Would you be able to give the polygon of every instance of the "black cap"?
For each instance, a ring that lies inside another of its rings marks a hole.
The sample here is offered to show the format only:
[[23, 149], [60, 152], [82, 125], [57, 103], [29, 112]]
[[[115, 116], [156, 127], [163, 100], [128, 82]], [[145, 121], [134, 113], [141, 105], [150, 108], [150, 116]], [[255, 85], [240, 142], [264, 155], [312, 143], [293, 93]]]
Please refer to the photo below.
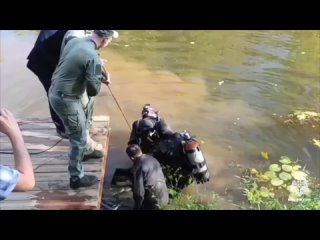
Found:
[[94, 33], [98, 35], [99, 37], [104, 38], [110, 38], [110, 37], [114, 38], [118, 38], [118, 34], [119, 35], [117, 31], [113, 30], [94, 30]]
[[137, 128], [137, 132], [140, 133], [141, 133], [153, 130], [155, 126], [155, 121], [153, 119], [149, 118], [145, 118], [140, 120], [139, 121]]

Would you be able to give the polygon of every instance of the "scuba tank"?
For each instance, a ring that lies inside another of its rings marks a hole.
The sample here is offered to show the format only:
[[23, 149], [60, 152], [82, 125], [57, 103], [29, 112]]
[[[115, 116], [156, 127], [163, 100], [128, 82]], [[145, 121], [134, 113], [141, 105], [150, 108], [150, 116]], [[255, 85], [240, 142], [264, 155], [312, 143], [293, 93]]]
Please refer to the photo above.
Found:
[[183, 138], [182, 144], [183, 152], [185, 155], [188, 162], [192, 169], [192, 173], [197, 183], [201, 183], [209, 181], [210, 176], [206, 162], [206, 161], [202, 153], [199, 142], [196, 139], [192, 138], [188, 132], [185, 131], [181, 133], [181, 134]]
[[188, 132], [185, 131], [180, 133], [177, 132], [166, 138], [161, 140], [159, 144], [154, 153], [154, 157], [159, 161], [163, 169], [165, 175], [168, 180], [167, 182], [168, 186], [173, 186], [174, 189], [182, 189], [191, 184], [194, 180], [198, 183], [203, 183], [209, 181], [210, 176], [206, 162], [201, 150], [200, 145], [195, 138], [191, 137]]

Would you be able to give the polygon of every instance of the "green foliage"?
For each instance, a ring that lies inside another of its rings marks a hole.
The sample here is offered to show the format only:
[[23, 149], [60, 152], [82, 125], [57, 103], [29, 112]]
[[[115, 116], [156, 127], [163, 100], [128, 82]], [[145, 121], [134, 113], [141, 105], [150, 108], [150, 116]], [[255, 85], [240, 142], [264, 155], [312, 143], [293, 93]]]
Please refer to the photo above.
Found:
[[[215, 203], [213, 199], [213, 201], [204, 201], [198, 196], [193, 196], [183, 193], [179, 187], [179, 182], [183, 177], [180, 173], [179, 169], [174, 170], [168, 166], [163, 166], [166, 177], [169, 193], [172, 199], [169, 204], [169, 205], [159, 207], [163, 210], [211, 210], [216, 209]], [[189, 181], [188, 185], [192, 184], [192, 177], [187, 180]]]
[[279, 175], [280, 179], [284, 181], [287, 181], [292, 179], [292, 178], [291, 174], [285, 172], [281, 172]]
[[312, 193], [310, 197], [306, 197], [302, 199], [299, 203], [291, 207], [290, 208], [290, 209], [295, 210], [320, 210], [320, 190], [318, 190], [313, 193]]
[[[306, 128], [307, 129], [312, 129], [312, 131], [319, 132], [320, 130], [320, 112], [308, 111], [297, 110], [287, 115], [283, 122], [286, 126], [302, 126]], [[312, 141], [310, 138], [310, 142], [317, 147], [320, 148], [320, 139], [313, 138]]]
[[174, 191], [178, 192], [182, 189], [180, 188], [185, 182], [188, 186], [189, 185], [193, 183], [193, 178], [190, 176], [186, 176], [182, 174], [181, 168], [173, 168], [168, 165], [162, 165], [162, 167], [164, 174], [166, 178], [166, 183], [169, 189], [171, 189]]
[[284, 121], [285, 124], [288, 125], [305, 125], [310, 126], [314, 128], [319, 129], [320, 127], [320, 113], [309, 111], [307, 111], [297, 110], [293, 112], [289, 114], [288, 114]]
[[252, 209], [287, 209], [286, 204], [297, 203], [306, 202], [306, 199], [310, 199], [311, 190], [309, 186], [308, 173], [304, 170], [300, 170], [301, 166], [284, 155], [278, 162], [270, 165], [265, 173], [259, 171], [254, 168], [246, 171], [241, 178], [241, 183], [244, 194], [249, 202]]
[[300, 201], [296, 203], [286, 204], [281, 202], [277, 199], [269, 199], [263, 202], [263, 209], [270, 210], [320, 210], [320, 190], [317, 190], [312, 193], [309, 197], [303, 197]]
[[269, 170], [274, 172], [278, 172], [282, 170], [281, 169], [279, 165], [277, 164], [272, 164], [269, 166]]
[[175, 194], [173, 199], [171, 203], [169, 205], [163, 206], [160, 208], [163, 210], [212, 210], [216, 209], [215, 203], [214, 201], [210, 202], [205, 202], [200, 199], [200, 198], [193, 196], [188, 195], [180, 192]]
[[320, 140], [314, 139], [313, 140], [313, 144], [318, 147], [320, 148]]

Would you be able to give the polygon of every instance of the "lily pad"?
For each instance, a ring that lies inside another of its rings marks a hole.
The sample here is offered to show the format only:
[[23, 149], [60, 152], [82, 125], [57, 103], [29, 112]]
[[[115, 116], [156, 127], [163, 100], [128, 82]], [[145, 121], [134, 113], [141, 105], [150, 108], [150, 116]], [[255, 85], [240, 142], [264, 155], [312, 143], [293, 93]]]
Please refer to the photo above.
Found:
[[278, 178], [275, 178], [271, 180], [271, 184], [274, 186], [281, 186], [284, 182], [284, 181]]
[[291, 172], [292, 170], [292, 166], [285, 164], [282, 165], [282, 170], [286, 171], [287, 172]]
[[277, 178], [277, 176], [275, 172], [273, 171], [267, 171], [263, 174], [266, 176], [270, 178], [270, 179]]
[[272, 164], [269, 166], [269, 170], [274, 172], [278, 172], [282, 170], [281, 169], [279, 165], [277, 164]]
[[285, 181], [289, 180], [293, 179], [292, 178], [291, 174], [285, 172], [281, 172], [279, 175], [279, 178]]
[[293, 162], [290, 160], [291, 159], [285, 156], [283, 156], [282, 155], [281, 160], [279, 160], [280, 163], [285, 164], [290, 164]]
[[300, 165], [295, 165], [292, 167], [292, 171], [297, 171], [302, 168], [301, 167]]
[[291, 173], [294, 179], [299, 180], [304, 180], [307, 176], [308, 175], [304, 172], [300, 171], [294, 171]]

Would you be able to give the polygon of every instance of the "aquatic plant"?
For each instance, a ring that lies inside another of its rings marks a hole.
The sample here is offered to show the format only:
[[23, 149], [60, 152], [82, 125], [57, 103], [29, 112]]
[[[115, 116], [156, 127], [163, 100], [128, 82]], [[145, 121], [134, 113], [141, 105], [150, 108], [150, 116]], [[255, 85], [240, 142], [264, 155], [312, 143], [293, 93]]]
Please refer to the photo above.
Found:
[[313, 144], [318, 147], [320, 148], [320, 140], [314, 139], [313, 140]]
[[181, 192], [176, 192], [173, 199], [172, 200], [169, 205], [161, 206], [162, 211], [163, 210], [213, 210], [217, 209], [215, 202], [215, 196], [212, 197], [212, 201], [204, 201], [200, 198], [196, 196], [192, 196]]
[[314, 128], [319, 128], [320, 126], [320, 113], [319, 113], [312, 111], [308, 111], [296, 110], [289, 114], [288, 114], [284, 120], [284, 123], [287, 125], [306, 125], [310, 126]]
[[256, 209], [269, 208], [268, 207], [279, 209], [285, 209], [287, 208], [285, 204], [292, 202], [302, 202], [306, 197], [310, 197], [312, 192], [309, 186], [310, 185], [309, 178], [309, 173], [298, 164], [298, 161], [292, 161], [289, 157], [283, 156], [277, 163], [269, 164], [267, 171], [259, 171], [255, 168], [247, 169], [241, 177], [241, 188], [250, 204], [250, 208]]

